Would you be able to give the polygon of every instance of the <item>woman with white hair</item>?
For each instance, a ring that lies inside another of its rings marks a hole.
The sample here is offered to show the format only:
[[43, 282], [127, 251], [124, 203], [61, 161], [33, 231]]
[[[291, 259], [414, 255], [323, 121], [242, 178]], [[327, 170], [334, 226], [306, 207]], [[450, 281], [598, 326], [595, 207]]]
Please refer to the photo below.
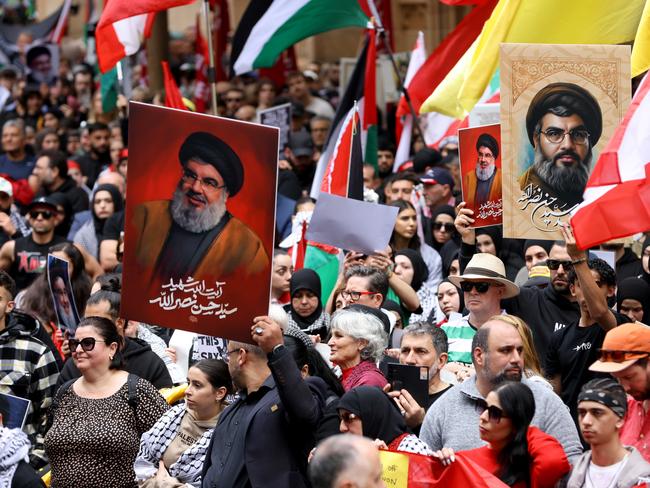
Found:
[[365, 385], [383, 388], [388, 382], [376, 365], [381, 358], [384, 350], [387, 346], [387, 337], [384, 324], [388, 319], [381, 310], [358, 304], [354, 304], [336, 312], [332, 317], [331, 326], [331, 337], [328, 343], [331, 350], [330, 361], [342, 369], [342, 384], [346, 392], [357, 386]]

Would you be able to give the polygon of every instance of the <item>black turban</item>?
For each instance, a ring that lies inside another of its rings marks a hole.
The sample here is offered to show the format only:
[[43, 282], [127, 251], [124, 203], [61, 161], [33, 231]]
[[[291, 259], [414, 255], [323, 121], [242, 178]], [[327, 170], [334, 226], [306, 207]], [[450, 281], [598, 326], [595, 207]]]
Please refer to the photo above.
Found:
[[33, 47], [27, 52], [26, 57], [26, 62], [29, 67], [33, 61], [38, 57], [44, 54], [51, 58], [52, 55], [50, 51], [46, 46], [42, 45], [37, 46]]
[[590, 141], [592, 146], [596, 145], [602, 133], [602, 113], [599, 105], [595, 98], [585, 89], [575, 84], [569, 83], [552, 83], [543, 88], [538, 92], [530, 103], [526, 117], [526, 128], [530, 143], [534, 145], [533, 137], [536, 124], [541, 121], [542, 117], [554, 107], [562, 106], [581, 117], [590, 135]]
[[480, 147], [487, 147], [491, 151], [494, 158], [497, 159], [499, 152], [499, 148], [498, 144], [496, 140], [492, 135], [486, 133], [482, 133], [478, 138], [476, 144], [476, 150], [478, 151]]
[[242, 187], [244, 178], [244, 172], [242, 163], [240, 159], [230, 146], [220, 139], [213, 135], [205, 132], [194, 132], [188, 136], [181, 146], [179, 152], [179, 159], [182, 165], [186, 165], [189, 160], [197, 160], [212, 165], [222, 176], [229, 195], [231, 197], [236, 195]]

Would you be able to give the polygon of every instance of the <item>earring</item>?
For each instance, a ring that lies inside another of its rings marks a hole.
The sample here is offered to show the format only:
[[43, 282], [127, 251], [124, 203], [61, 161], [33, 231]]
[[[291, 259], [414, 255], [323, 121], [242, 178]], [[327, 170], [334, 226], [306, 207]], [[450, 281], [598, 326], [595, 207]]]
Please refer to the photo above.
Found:
[[113, 356], [109, 356], [109, 360], [112, 361], [113, 360]]

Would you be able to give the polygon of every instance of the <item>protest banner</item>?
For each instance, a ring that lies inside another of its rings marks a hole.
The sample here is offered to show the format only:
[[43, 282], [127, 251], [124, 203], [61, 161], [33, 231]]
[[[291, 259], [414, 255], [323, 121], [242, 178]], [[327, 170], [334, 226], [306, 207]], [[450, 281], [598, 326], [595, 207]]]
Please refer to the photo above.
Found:
[[27, 79], [28, 84], [36, 89], [43, 83], [52, 86], [58, 78], [60, 53], [59, 52], [59, 46], [55, 44], [38, 44], [29, 48], [26, 54], [26, 61], [28, 70]]
[[280, 138], [279, 149], [281, 153], [288, 146], [291, 129], [291, 103], [287, 103], [279, 105], [258, 112], [259, 124], [280, 128]]
[[489, 125], [458, 130], [459, 140], [459, 152], [462, 193], [462, 198], [466, 203], [466, 207], [474, 211], [473, 217], [475, 221], [472, 227], [476, 228], [502, 224], [502, 176], [500, 142], [500, 124]]
[[250, 326], [254, 317], [267, 314], [270, 300], [271, 263], [274, 239], [278, 145], [279, 129], [272, 127], [137, 103], [130, 103], [129, 174], [125, 223], [124, 280], [121, 315], [125, 317], [167, 327], [183, 329], [207, 335], [250, 342]]
[[503, 172], [503, 235], [508, 238], [561, 239], [560, 226], [569, 220], [571, 211], [581, 202], [586, 183], [599, 154], [611, 137], [630, 102], [630, 46], [599, 45], [502, 44], [501, 49], [501, 125]]
[[69, 263], [68, 261], [49, 254], [47, 260], [47, 274], [49, 287], [57, 319], [57, 325], [63, 332], [67, 331], [70, 336], [73, 337], [80, 319], [77, 307], [75, 301], [69, 274]]

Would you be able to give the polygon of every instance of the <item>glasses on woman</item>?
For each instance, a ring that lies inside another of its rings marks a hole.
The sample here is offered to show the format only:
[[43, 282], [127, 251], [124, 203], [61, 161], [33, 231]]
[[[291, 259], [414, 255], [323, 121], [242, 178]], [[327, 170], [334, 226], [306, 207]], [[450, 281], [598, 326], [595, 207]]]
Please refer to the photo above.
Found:
[[69, 339], [68, 344], [70, 351], [76, 351], [78, 346], [81, 345], [83, 352], [89, 352], [94, 349], [97, 342], [105, 342], [107, 341], [96, 339], [93, 337], [87, 337], [80, 340], [74, 339]]
[[358, 419], [359, 418], [356, 414], [349, 412], [340, 412], [339, 415], [340, 419], [347, 424], [352, 422]]
[[502, 409], [494, 405], [488, 405], [486, 401], [482, 399], [476, 399], [476, 409], [480, 416], [486, 411], [488, 411], [488, 415], [489, 421], [496, 424], [500, 423], [502, 418], [507, 418]]
[[455, 229], [455, 225], [452, 223], [434, 222], [433, 227], [434, 231], [439, 231], [443, 230], [444, 232], [449, 233], [453, 232]]

